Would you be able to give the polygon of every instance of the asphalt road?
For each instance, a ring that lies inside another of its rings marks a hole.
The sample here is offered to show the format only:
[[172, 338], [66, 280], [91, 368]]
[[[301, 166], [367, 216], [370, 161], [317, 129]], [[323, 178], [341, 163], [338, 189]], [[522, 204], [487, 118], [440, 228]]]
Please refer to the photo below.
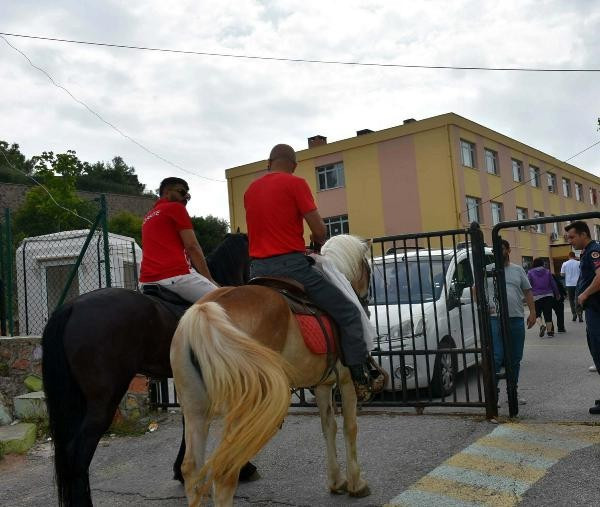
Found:
[[[235, 505], [278, 505], [311, 506], [346, 505], [361, 506], [384, 505], [427, 477], [447, 468], [461, 451], [473, 449], [500, 428], [515, 427], [505, 423], [508, 410], [505, 401], [500, 408], [500, 425], [485, 420], [482, 416], [463, 410], [426, 409], [423, 415], [417, 415], [413, 409], [366, 409], [359, 418], [359, 456], [364, 476], [371, 486], [372, 495], [363, 499], [329, 495], [326, 483], [325, 456], [319, 420], [312, 409], [293, 409], [280, 432], [254, 460], [261, 472], [262, 480], [239, 486]], [[520, 407], [519, 423], [535, 427], [534, 435], [556, 432], [556, 428], [568, 430], [571, 438], [587, 438], [590, 444], [559, 456], [517, 499], [525, 506], [559, 505], [598, 505], [600, 501], [597, 472], [600, 461], [600, 445], [595, 444], [595, 428], [589, 426], [600, 421], [586, 410], [600, 394], [600, 379], [597, 374], [588, 372], [590, 361], [583, 324], [567, 322], [568, 333], [540, 339], [534, 329], [528, 333], [520, 383], [520, 394], [528, 403]], [[138, 437], [107, 437], [101, 442], [91, 467], [91, 482], [94, 501], [96, 506], [141, 505], [179, 506], [186, 505], [183, 488], [171, 478], [171, 465], [177, 451], [180, 435], [179, 414], [162, 415], [157, 431]], [[37, 506], [56, 505], [52, 476], [50, 443], [40, 443], [26, 457], [7, 457], [0, 464], [0, 506]], [[339, 455], [343, 461], [343, 439], [338, 437]], [[437, 505], [451, 505], [443, 500]]]

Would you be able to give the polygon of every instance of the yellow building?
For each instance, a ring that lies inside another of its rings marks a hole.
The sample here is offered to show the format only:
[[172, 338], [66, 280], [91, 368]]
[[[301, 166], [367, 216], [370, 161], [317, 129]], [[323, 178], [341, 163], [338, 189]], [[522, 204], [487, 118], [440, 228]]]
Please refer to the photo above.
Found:
[[[323, 135], [308, 138], [309, 148], [297, 152], [298, 166], [295, 174], [306, 179], [316, 198], [317, 205], [331, 233], [349, 232], [366, 238], [461, 228], [475, 220], [480, 223], [489, 245], [493, 225], [499, 221], [591, 211], [597, 211], [600, 178], [524, 144], [453, 113], [449, 113], [418, 121], [405, 120], [403, 125], [375, 132], [366, 129], [358, 132], [356, 137], [329, 143]], [[562, 224], [549, 224], [526, 230], [505, 230], [502, 234], [512, 245], [512, 260], [527, 265], [535, 257], [549, 257], [557, 264], [565, 258], [570, 248], [564, 243]], [[266, 159], [226, 170], [228, 186], [231, 228], [246, 231], [243, 195], [249, 184], [266, 171]], [[592, 237], [600, 239], [600, 221], [589, 221]], [[265, 146], [266, 155], [272, 147]]]

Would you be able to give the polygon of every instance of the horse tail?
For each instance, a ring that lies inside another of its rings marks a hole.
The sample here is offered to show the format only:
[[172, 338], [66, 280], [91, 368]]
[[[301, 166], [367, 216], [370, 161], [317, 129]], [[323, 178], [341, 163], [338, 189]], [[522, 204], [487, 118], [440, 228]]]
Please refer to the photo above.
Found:
[[72, 491], [71, 473], [73, 465], [69, 457], [69, 442], [75, 438], [79, 430], [86, 412], [86, 405], [84, 397], [71, 372], [64, 349], [64, 337], [65, 329], [72, 312], [72, 305], [68, 304], [53, 313], [46, 325], [42, 337], [42, 374], [49, 419], [49, 430], [53, 441], [55, 453], [54, 462], [59, 505], [71, 505]]
[[208, 399], [208, 417], [211, 418], [221, 414], [225, 415], [223, 437], [215, 450], [206, 461], [194, 483], [199, 485], [198, 492], [202, 495], [206, 494], [213, 481], [237, 481], [238, 470], [263, 447], [279, 428], [287, 412], [291, 398], [288, 377], [291, 367], [279, 354], [254, 340], [247, 334], [233, 325], [222, 306], [214, 302], [193, 305], [180, 320], [174, 340], [183, 340], [182, 350], [190, 350], [200, 366], [194, 370], [204, 384]]

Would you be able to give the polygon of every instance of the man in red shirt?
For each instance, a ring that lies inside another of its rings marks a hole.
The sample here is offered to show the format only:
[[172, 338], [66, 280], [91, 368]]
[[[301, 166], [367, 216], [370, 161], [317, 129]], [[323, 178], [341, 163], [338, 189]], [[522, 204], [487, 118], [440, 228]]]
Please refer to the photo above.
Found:
[[193, 303], [218, 286], [209, 272], [202, 249], [197, 240], [190, 217], [185, 207], [190, 197], [188, 183], [183, 179], [171, 177], [161, 181], [159, 192], [160, 197], [153, 208], [145, 216], [142, 227], [142, 257], [140, 279], [140, 284], [159, 284], [178, 294], [183, 298]]
[[308, 223], [313, 243], [322, 244], [326, 239], [326, 228], [316, 206], [311, 192], [305, 180], [293, 175], [297, 166], [295, 153], [292, 147], [280, 143], [272, 149], [269, 157], [267, 174], [256, 180], [250, 185], [244, 196], [251, 262], [250, 276], [284, 276], [292, 278], [303, 284], [309, 297], [335, 320], [340, 330], [344, 362], [349, 369], [361, 402], [371, 398], [371, 384], [368, 366], [368, 352], [364, 338], [359, 310], [333, 285], [318, 271], [312, 268], [312, 259], [304, 254], [303, 219]]

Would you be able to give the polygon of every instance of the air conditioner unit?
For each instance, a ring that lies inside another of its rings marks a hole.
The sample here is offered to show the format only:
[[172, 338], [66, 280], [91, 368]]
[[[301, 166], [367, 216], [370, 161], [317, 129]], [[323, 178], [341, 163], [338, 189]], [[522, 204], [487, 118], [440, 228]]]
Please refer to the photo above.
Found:
[[557, 241], [558, 239], [558, 234], [556, 232], [552, 232], [550, 235], [550, 240], [553, 241]]

